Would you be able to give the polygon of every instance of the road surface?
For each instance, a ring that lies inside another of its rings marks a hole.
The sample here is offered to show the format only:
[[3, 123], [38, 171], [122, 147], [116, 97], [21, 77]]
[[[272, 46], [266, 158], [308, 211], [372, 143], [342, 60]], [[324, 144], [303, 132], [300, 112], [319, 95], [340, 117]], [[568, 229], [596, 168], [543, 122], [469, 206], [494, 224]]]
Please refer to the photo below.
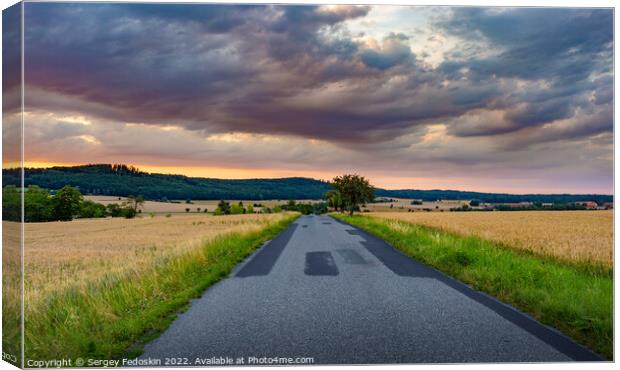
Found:
[[163, 365], [185, 365], [212, 364], [214, 360], [243, 358], [245, 364], [276, 357], [323, 364], [504, 362], [595, 361], [601, 359], [563, 335], [537, 322], [528, 316], [407, 257], [380, 240], [360, 230], [325, 216], [303, 216], [235, 269], [230, 277], [211, 287], [157, 339], [146, 345], [141, 359], [160, 359]]

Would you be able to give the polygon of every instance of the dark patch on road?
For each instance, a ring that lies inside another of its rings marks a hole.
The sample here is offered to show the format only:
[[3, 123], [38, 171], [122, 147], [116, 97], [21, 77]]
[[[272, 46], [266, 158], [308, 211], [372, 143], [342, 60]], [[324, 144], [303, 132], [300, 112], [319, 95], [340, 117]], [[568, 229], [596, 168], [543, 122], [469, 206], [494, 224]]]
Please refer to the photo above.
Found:
[[309, 226], [307, 225], [302, 225], [302, 228], [306, 228]]
[[274, 239], [256, 253], [256, 255], [235, 275], [238, 277], [263, 276], [268, 275], [298, 226], [297, 224], [291, 224], [286, 230], [281, 233]]
[[326, 225], [330, 225], [333, 223], [329, 222], [322, 222], [322, 224]]
[[352, 264], [368, 264], [368, 263], [357, 251], [349, 249], [339, 249], [335, 251], [344, 259], [345, 263]]
[[[367, 234], [359, 230], [346, 230], [351, 234], [361, 236], [364, 240], [360, 243], [371, 253], [393, 272], [400, 276], [431, 278], [437, 278], [435, 270], [430, 269], [426, 266], [415, 261], [381, 240], [374, 238], [370, 239]], [[352, 231], [358, 231], [355, 233]]]
[[[556, 330], [540, 323], [530, 316], [484, 293], [474, 290], [469, 286], [429, 266], [419, 263], [388, 244], [384, 241], [359, 229], [345, 230], [352, 235], [357, 235], [363, 238], [362, 244], [385, 265], [396, 274], [402, 276], [434, 278], [492, 310], [507, 320], [563, 353], [577, 361], [605, 361], [602, 357], [585, 347], [580, 345], [567, 336]], [[339, 222], [350, 227], [347, 223]]]
[[348, 230], [344, 230], [351, 235], [354, 235], [359, 236], [364, 238], [364, 235], [360, 230], [356, 229], [346, 229]]
[[306, 275], [315, 276], [335, 276], [339, 274], [339, 272], [332, 255], [331, 252], [306, 252], [305, 272]]

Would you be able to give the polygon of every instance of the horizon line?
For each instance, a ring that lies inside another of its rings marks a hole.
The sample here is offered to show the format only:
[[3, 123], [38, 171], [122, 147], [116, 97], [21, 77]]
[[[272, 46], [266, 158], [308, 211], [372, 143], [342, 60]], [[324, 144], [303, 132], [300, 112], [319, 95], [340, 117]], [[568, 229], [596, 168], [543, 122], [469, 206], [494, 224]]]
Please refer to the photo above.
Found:
[[[189, 174], [168, 172], [153, 172], [144, 170], [141, 168], [149, 168], [153, 166], [140, 166], [131, 164], [121, 163], [94, 163], [78, 164], [60, 163], [38, 162], [23, 162], [23, 169], [47, 169], [57, 167], [63, 168], [80, 167], [103, 165], [123, 165], [128, 167], [132, 167], [141, 172], [153, 175], [159, 175], [182, 176], [189, 178], [200, 179], [204, 179], [227, 180], [231, 181], [240, 180], [261, 180], [268, 179], [273, 180], [291, 178], [299, 178], [315, 180], [329, 183], [331, 181], [326, 179], [304, 176], [275, 176], [253, 177], [232, 178], [201, 176], [193, 176]], [[397, 191], [451, 191], [466, 192], [486, 194], [528, 195], [591, 195], [614, 196], [614, 193], [607, 193], [585, 192], [578, 193], [560, 192], [556, 193], [526, 192], [520, 193], [512, 192], [466, 190], [451, 188], [392, 188], [375, 186], [375, 188], [380, 190]], [[11, 168], [5, 168], [3, 164], [3, 170]]]

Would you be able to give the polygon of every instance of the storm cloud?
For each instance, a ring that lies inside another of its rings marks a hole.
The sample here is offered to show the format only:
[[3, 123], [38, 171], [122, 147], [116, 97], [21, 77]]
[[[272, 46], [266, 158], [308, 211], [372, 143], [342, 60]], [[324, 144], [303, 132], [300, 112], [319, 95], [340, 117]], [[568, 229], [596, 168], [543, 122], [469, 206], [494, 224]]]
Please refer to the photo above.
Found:
[[[291, 143], [318, 141], [333, 154], [348, 158], [350, 166], [371, 170], [392, 163], [402, 166], [412, 161], [427, 160], [429, 167], [479, 163], [479, 170], [514, 166], [533, 161], [514, 153], [516, 149], [540, 154], [537, 147], [546, 145], [550, 166], [557, 166], [558, 154], [582, 145], [590, 162], [582, 164], [598, 170], [596, 178], [607, 178], [604, 188], [611, 183], [611, 163], [603, 153], [613, 150], [600, 138], [613, 132], [613, 12], [608, 9], [515, 8], [445, 8], [362, 6], [259, 5], [26, 3], [25, 8], [25, 46], [26, 110], [51, 126], [40, 133], [49, 140], [73, 137], [86, 147], [100, 143], [112, 144], [107, 129], [133, 131], [153, 128], [169, 135], [189, 135], [207, 148], [217, 138], [235, 136], [290, 138]], [[252, 158], [265, 158], [239, 147], [235, 164], [261, 165]], [[205, 156], [180, 149], [165, 154], [203, 163]], [[93, 124], [74, 127], [61, 117], [85, 117]], [[296, 150], [287, 163], [300, 163], [313, 161]], [[230, 156], [216, 150], [211, 158], [231, 161]], [[313, 152], [317, 168], [322, 168], [325, 157]], [[127, 147], [116, 148], [119, 155], [136, 156]], [[138, 152], [158, 155], [144, 144]], [[356, 156], [366, 162], [357, 166]], [[465, 145], [465, 152], [453, 145]]]

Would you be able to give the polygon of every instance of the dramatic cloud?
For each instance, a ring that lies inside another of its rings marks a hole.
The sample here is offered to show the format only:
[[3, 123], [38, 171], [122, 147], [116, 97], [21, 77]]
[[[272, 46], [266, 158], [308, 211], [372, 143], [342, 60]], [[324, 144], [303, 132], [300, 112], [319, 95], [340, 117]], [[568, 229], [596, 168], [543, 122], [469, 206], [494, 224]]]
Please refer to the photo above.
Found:
[[[607, 9], [455, 8], [332, 6], [26, 3], [25, 61], [27, 126], [37, 127], [30, 144], [54, 143], [54, 154], [45, 154], [41, 148], [29, 149], [35, 161], [79, 162], [121, 160], [135, 163], [195, 166], [292, 169], [307, 172], [359, 170], [391, 187], [417, 187], [416, 183], [405, 186], [407, 179], [417, 182], [464, 188], [500, 174], [510, 179], [530, 169], [531, 189], [551, 188], [554, 181], [571, 178], [574, 171], [587, 169], [595, 181], [580, 179], [566, 189], [610, 191], [612, 174], [608, 137], [613, 129], [613, 12]], [[394, 176], [399, 167], [405, 173]]]
[[384, 38], [381, 50], [367, 49], [362, 52], [361, 57], [362, 60], [367, 66], [381, 70], [385, 70], [400, 64], [402, 64], [415, 59], [408, 44], [406, 42], [409, 38], [403, 34], [393, 34], [393, 33]]

